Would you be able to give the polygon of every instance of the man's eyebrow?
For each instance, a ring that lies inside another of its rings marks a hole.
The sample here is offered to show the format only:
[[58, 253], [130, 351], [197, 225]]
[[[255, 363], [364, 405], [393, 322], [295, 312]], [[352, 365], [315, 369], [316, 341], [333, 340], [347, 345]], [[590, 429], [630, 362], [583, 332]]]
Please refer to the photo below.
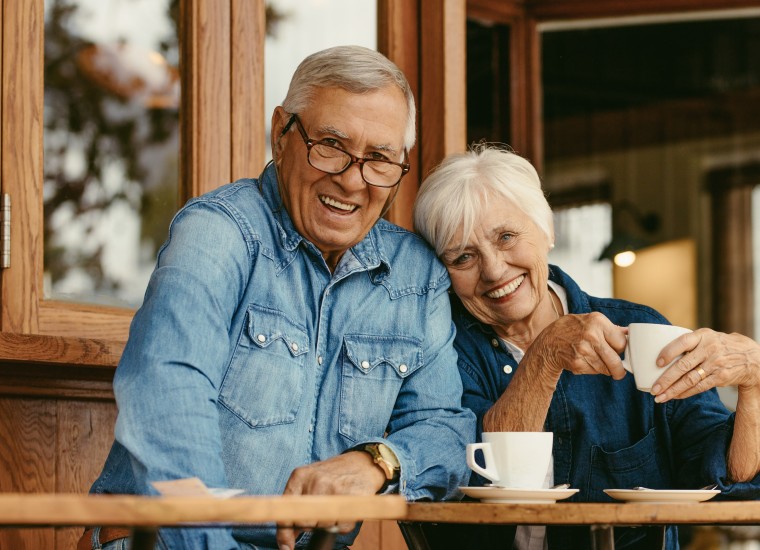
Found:
[[333, 135], [340, 138], [348, 140], [349, 136], [340, 130], [334, 127], [327, 125], [319, 127], [320, 133]]
[[[350, 140], [350, 137], [342, 131], [330, 125], [326, 125], [318, 128], [321, 135], [331, 135], [346, 140]], [[373, 145], [369, 148], [375, 151], [383, 151], [394, 155], [398, 153], [398, 151], [393, 145], [386, 143]]]

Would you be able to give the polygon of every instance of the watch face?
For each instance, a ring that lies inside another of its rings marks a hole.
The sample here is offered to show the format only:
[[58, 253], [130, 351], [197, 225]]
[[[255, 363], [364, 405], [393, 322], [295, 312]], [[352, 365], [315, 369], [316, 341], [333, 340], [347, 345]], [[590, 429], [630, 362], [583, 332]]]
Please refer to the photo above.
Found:
[[380, 443], [378, 446], [378, 450], [383, 459], [391, 465], [394, 469], [398, 469], [400, 466], [399, 462], [397, 458], [391, 449], [384, 444]]

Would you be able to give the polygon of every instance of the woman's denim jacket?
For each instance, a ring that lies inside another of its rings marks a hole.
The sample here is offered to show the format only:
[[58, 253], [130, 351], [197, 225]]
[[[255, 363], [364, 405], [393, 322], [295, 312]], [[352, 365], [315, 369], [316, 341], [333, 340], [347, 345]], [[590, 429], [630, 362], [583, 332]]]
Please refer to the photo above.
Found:
[[[475, 416], [461, 405], [462, 386], [456, 365], [446, 271], [418, 236], [382, 220], [346, 255], [332, 274], [319, 251], [296, 231], [282, 204], [272, 166], [258, 180], [241, 180], [191, 201], [175, 216], [141, 306], [131, 325], [129, 340], [115, 375], [114, 389], [119, 411], [113, 448], [91, 492], [156, 494], [149, 482], [198, 476], [209, 488], [241, 488], [252, 494], [281, 494], [294, 467], [333, 457], [360, 444], [384, 439], [401, 461], [401, 477], [396, 489], [409, 500], [451, 498], [469, 477], [463, 447], [474, 439]], [[238, 548], [239, 541], [276, 548], [273, 526], [232, 530], [218, 529], [161, 530], [160, 543], [172, 548]], [[350, 543], [356, 533], [339, 538], [344, 545]]]
[[[575, 375], [566, 370], [560, 377], [548, 413], [544, 430], [554, 432], [554, 483], [567, 483], [580, 490], [571, 500], [582, 502], [609, 502], [613, 500], [602, 491], [608, 488], [631, 488], [637, 486], [678, 489], [697, 488], [712, 483], [719, 483], [720, 498], [753, 499], [759, 495], [760, 476], [751, 483], [730, 484], [727, 472], [726, 455], [732, 434], [733, 416], [722, 404], [715, 389], [686, 399], [657, 404], [649, 393], [637, 390], [631, 373], [619, 381], [603, 375]], [[478, 419], [478, 440], [481, 434], [483, 416], [501, 395], [519, 367], [490, 327], [481, 324], [454, 298], [453, 313], [458, 332], [455, 342], [464, 389], [463, 404], [474, 411]], [[651, 308], [621, 300], [596, 298], [584, 293], [571, 278], [555, 266], [550, 266], [550, 279], [566, 289], [570, 314], [601, 312], [617, 325], [626, 326], [633, 322], [668, 323], [664, 317]], [[561, 548], [590, 548], [587, 528], [549, 528], [550, 549]], [[645, 529], [616, 529], [619, 549], [643, 537]], [[670, 529], [668, 548], [676, 548], [675, 529]], [[483, 479], [473, 475], [471, 483], [482, 484]]]

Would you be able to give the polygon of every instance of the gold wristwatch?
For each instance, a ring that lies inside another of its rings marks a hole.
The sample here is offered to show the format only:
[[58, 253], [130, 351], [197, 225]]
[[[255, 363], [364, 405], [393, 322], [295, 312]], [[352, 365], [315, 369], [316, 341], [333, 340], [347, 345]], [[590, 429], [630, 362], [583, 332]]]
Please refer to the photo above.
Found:
[[398, 481], [400, 473], [400, 464], [394, 452], [386, 445], [382, 443], [367, 443], [358, 449], [368, 453], [373, 459], [374, 463], [378, 465], [384, 472], [386, 479], [385, 483], [379, 492], [384, 492], [390, 484]]

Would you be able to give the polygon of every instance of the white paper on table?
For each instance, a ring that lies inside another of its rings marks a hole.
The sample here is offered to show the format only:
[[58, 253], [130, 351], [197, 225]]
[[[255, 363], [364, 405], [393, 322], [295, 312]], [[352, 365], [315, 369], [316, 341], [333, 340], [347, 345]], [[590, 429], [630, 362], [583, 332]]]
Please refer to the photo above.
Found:
[[163, 496], [212, 496], [218, 498], [227, 498], [238, 495], [244, 492], [244, 489], [217, 488], [209, 488], [197, 477], [165, 481], [155, 481], [150, 484]]

